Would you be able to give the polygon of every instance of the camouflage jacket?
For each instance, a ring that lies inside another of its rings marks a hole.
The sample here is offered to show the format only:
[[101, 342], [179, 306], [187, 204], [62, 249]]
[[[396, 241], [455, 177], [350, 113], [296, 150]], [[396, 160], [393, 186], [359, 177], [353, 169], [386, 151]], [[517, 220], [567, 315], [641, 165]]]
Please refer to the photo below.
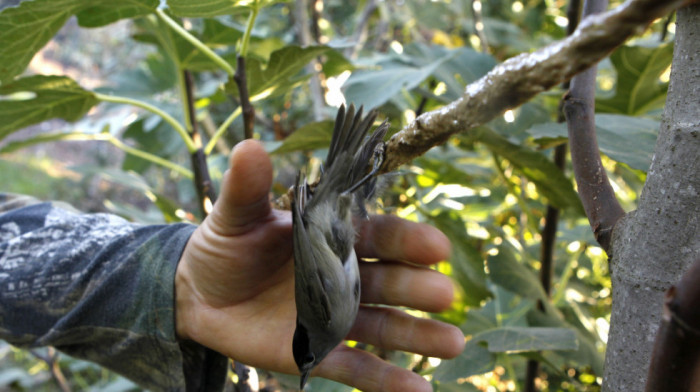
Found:
[[16, 346], [26, 348], [50, 345], [72, 356], [96, 362], [129, 378], [145, 388], [157, 391], [218, 391], [222, 389], [227, 369], [227, 358], [194, 342], [178, 340], [175, 332], [174, 283], [175, 270], [184, 247], [196, 226], [185, 224], [157, 225], [137, 225], [110, 214], [83, 214], [62, 203], [42, 203], [30, 197], [0, 193], [0, 338]]

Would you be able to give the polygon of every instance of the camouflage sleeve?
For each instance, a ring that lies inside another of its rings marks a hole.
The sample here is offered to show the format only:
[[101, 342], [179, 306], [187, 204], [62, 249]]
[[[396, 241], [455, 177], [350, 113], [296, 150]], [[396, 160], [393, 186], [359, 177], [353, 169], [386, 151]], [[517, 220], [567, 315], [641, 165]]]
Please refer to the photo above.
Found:
[[25, 196], [0, 194], [0, 338], [20, 347], [53, 346], [70, 355], [96, 362], [133, 380], [145, 388], [157, 391], [209, 391], [222, 389], [227, 369], [227, 358], [193, 342], [180, 341], [175, 335], [174, 282], [175, 270], [184, 247], [195, 227], [187, 224], [155, 225], [137, 225], [110, 214], [82, 214], [64, 205], [40, 202]]

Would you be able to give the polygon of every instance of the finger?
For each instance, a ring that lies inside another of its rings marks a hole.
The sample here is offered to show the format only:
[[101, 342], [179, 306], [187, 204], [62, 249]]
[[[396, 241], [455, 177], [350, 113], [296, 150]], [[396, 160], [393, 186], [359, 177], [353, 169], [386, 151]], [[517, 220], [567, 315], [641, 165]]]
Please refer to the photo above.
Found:
[[398, 306], [404, 306], [428, 312], [439, 312], [448, 309], [453, 299], [454, 288], [450, 279], [441, 273], [425, 268], [414, 267], [399, 263], [374, 263], [360, 262], [361, 290], [361, 302], [365, 303]]
[[372, 307], [362, 306], [356, 320], [347, 338], [351, 340], [356, 340], [389, 350], [397, 350], [415, 353], [431, 357], [452, 358], [460, 354], [465, 346], [464, 336], [460, 329], [452, 325], [435, 320], [414, 317], [397, 309], [381, 307]]
[[269, 158], [259, 142], [251, 140], [247, 140], [235, 145], [230, 160], [230, 168], [223, 177], [221, 193], [210, 216], [215, 229], [222, 235], [237, 235], [250, 229], [250, 225], [269, 215], [271, 210], [268, 197], [272, 181], [272, 165]]
[[434, 227], [424, 224], [407, 221], [391, 215], [376, 215], [367, 220], [360, 220], [356, 222], [360, 238], [356, 244], [356, 251], [360, 257], [369, 257], [394, 260], [398, 260], [427, 265], [436, 263], [449, 257], [450, 251], [450, 243], [446, 236]]
[[410, 371], [391, 364], [367, 352], [345, 346], [339, 346], [330, 353], [319, 365], [313, 374], [349, 385], [366, 392], [432, 392], [431, 384], [419, 375]]

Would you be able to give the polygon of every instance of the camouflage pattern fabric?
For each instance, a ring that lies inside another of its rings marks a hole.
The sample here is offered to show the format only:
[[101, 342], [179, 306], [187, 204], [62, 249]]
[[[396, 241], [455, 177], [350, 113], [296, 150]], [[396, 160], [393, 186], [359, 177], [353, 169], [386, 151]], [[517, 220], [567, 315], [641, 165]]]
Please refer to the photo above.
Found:
[[179, 258], [195, 226], [187, 224], [155, 225], [137, 225], [111, 214], [83, 214], [62, 203], [42, 203], [32, 197], [0, 193], [0, 338], [18, 347], [27, 348], [50, 345], [72, 356], [96, 362], [125, 376], [145, 388], [156, 391], [218, 391], [223, 388], [228, 362], [227, 358], [194, 342], [178, 340], [175, 332], [174, 277]]

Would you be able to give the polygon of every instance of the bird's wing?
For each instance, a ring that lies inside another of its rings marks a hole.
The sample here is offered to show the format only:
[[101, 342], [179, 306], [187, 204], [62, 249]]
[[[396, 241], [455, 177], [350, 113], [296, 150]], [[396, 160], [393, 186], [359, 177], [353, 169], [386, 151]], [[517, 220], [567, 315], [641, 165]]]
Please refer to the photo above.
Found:
[[[332, 139], [327, 158], [323, 165], [323, 172], [317, 186], [314, 190], [314, 196], [309, 201], [309, 207], [315, 204], [333, 199], [339, 194], [349, 190], [366, 172], [368, 161], [372, 151], [366, 154], [368, 158], [366, 162], [356, 163], [355, 157], [359, 155], [359, 151], [364, 149], [363, 142], [377, 115], [376, 111], [371, 111], [364, 119], [362, 107], [355, 113], [355, 107], [351, 104], [346, 112], [344, 105], [339, 109], [335, 124]], [[369, 149], [373, 150], [374, 146]]]
[[[295, 298], [297, 302], [304, 301], [319, 305], [315, 308], [319, 314], [309, 315], [317, 318], [326, 325], [330, 323], [331, 319], [331, 308], [330, 301], [326, 293], [323, 289], [322, 279], [317, 261], [312, 250], [312, 246], [304, 220], [303, 213], [307, 198], [308, 198], [306, 181], [298, 175], [296, 185], [294, 191], [295, 200], [292, 204], [293, 226], [293, 248], [295, 263]], [[311, 278], [318, 281], [310, 282]]]

